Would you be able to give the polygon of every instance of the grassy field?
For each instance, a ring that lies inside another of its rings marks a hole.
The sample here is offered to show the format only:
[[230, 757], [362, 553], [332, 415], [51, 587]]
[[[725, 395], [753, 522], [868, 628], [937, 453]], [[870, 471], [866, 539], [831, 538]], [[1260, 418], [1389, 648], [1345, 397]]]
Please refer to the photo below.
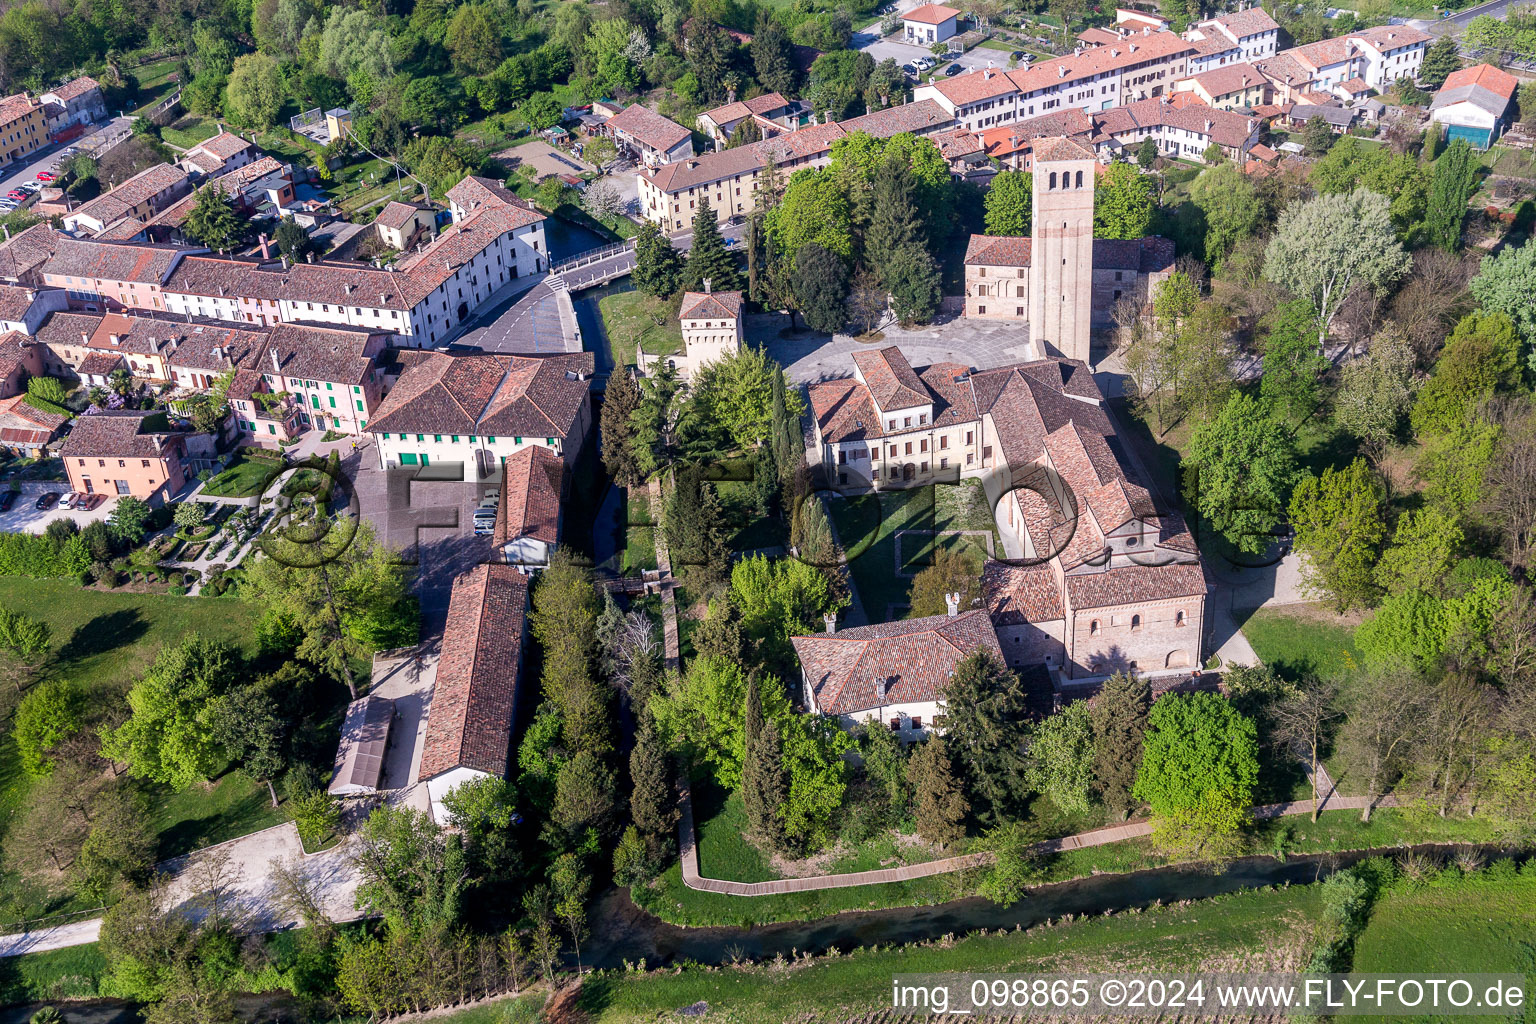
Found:
[[162, 129], [162, 137], [168, 144], [185, 149], [189, 149], [212, 138], [219, 133], [219, 124], [211, 119], [187, 116]]
[[902, 537], [898, 548], [897, 531], [938, 531], [981, 530], [992, 534], [994, 551], [1002, 550], [990, 509], [979, 480], [966, 480], [955, 486], [931, 486], [879, 492], [878, 496], [863, 495], [828, 501], [829, 511], [850, 565], [851, 572], [866, 612], [872, 622], [888, 621], [888, 608], [905, 604], [913, 575], [931, 563], [937, 545], [958, 549], [974, 564], [978, 575], [987, 552], [980, 536], [935, 537], [918, 534]]
[[106, 960], [96, 943], [54, 951], [10, 958], [0, 959], [0, 1007], [46, 1000], [65, 1000], [89, 998], [98, 995], [98, 986], [107, 969]]
[[178, 69], [179, 57], [169, 57], [128, 70], [138, 81], [138, 98], [140, 105], [134, 113], [142, 113], [153, 107], [173, 91], [177, 83], [172, 80]]
[[1322, 901], [1314, 886], [1294, 886], [1286, 889], [1246, 892], [1185, 905], [1032, 928], [1025, 932], [996, 934], [796, 961], [792, 966], [767, 965], [737, 968], [688, 967], [646, 974], [609, 972], [587, 979], [581, 1001], [596, 1023], [611, 1024], [669, 1019], [668, 1012], [704, 999], [710, 1005], [710, 1016], [743, 1024], [796, 1021], [844, 1021], [890, 1009], [891, 978], [893, 974], [924, 972], [1155, 972], [1198, 968], [1208, 970], [1295, 970], [1306, 959]]
[[1352, 669], [1360, 664], [1360, 655], [1354, 644], [1352, 628], [1326, 621], [1320, 616], [1279, 608], [1257, 610], [1241, 627], [1260, 659], [1283, 677], [1294, 680], [1308, 674], [1326, 676]]
[[[64, 582], [0, 577], [0, 606], [46, 621], [52, 629], [54, 648], [42, 675], [69, 679], [84, 689], [93, 708], [117, 698], [151, 663], [159, 649], [193, 631], [242, 645], [249, 644], [257, 614], [254, 607], [238, 601], [85, 590]], [[266, 806], [265, 788], [231, 774], [207, 789], [199, 787], [177, 794], [151, 789], [152, 811], [166, 856], [276, 823]], [[22, 770], [8, 724], [16, 696], [8, 686], [0, 697], [0, 719], [6, 723], [0, 737], [0, 826], [4, 828], [23, 805], [32, 781]], [[79, 909], [67, 892], [16, 880], [0, 907], [0, 920], [15, 920]]]
[[222, 472], [210, 479], [204, 486], [203, 493], [223, 497], [248, 497], [262, 493], [270, 480], [282, 471], [282, 464], [274, 460], [237, 458]]
[[628, 497], [628, 513], [625, 546], [623, 550], [620, 571], [622, 575], [634, 575], [646, 570], [657, 569], [656, 541], [656, 528], [653, 524], [649, 495], [641, 489], [632, 489]]
[[[1399, 883], [1377, 901], [1368, 924], [1356, 942], [1353, 969], [1356, 973], [1443, 972], [1515, 973], [1526, 975], [1526, 1006], [1536, 997], [1536, 878], [1536, 869], [1530, 862], [1517, 874], [1509, 861], [1464, 877], [1452, 869], [1425, 883]], [[1340, 1015], [1339, 1021], [1382, 1019]], [[1456, 1018], [1460, 1020], [1510, 1020], [1506, 1017]]]
[[546, 994], [541, 991], [498, 1000], [479, 1006], [432, 1018], [441, 1024], [536, 1024], [546, 1000]]
[[606, 295], [598, 302], [613, 365], [619, 367], [635, 365], [637, 345], [648, 355], [671, 355], [682, 351], [681, 327], [674, 309], [669, 308], [664, 323], [658, 326], [647, 313], [647, 306], [655, 302], [637, 291]]

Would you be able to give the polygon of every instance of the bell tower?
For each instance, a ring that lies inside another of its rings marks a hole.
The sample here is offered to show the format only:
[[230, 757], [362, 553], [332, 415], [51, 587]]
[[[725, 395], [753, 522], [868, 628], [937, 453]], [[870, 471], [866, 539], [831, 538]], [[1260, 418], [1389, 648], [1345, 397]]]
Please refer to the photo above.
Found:
[[1088, 363], [1092, 296], [1094, 196], [1096, 157], [1089, 147], [1064, 137], [1038, 139], [1034, 146], [1032, 239], [1029, 306], [1031, 337], [1041, 355], [1056, 354]]

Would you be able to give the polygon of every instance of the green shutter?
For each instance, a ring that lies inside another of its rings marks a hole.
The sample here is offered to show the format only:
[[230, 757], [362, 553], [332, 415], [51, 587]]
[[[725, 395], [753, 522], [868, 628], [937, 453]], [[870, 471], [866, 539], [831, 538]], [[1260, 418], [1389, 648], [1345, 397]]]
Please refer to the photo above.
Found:
[[418, 461], [416, 455], [412, 453], [401, 453], [400, 458], [401, 465], [416, 465]]

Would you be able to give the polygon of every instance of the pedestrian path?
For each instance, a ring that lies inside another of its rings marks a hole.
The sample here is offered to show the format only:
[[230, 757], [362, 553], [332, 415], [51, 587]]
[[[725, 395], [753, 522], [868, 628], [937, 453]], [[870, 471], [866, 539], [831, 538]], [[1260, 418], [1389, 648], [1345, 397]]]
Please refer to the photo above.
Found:
[[[995, 857], [989, 850], [894, 868], [749, 883], [703, 877], [699, 871], [690, 794], [686, 785], [682, 791], [682, 812], [679, 824], [682, 878], [686, 886], [696, 890], [736, 896], [760, 896], [902, 882], [988, 865]], [[1102, 828], [1033, 844], [1035, 853], [1047, 854], [1102, 846], [1150, 835], [1153, 827], [1149, 821], [1136, 821]], [[1267, 820], [1284, 816], [1312, 814], [1311, 800], [1256, 806], [1251, 811], [1254, 819]], [[1320, 807], [1324, 810], [1362, 810], [1370, 803], [1369, 798], [1330, 796]], [[1390, 795], [1375, 802], [1374, 807], [1393, 807], [1398, 803]]]
[[[676, 604], [674, 592], [675, 582], [671, 574], [671, 564], [663, 530], [659, 526], [652, 531], [656, 551], [663, 616], [664, 667], [668, 671], [680, 669], [680, 650]], [[663, 491], [660, 478], [653, 478], [647, 486], [652, 510], [660, 510], [663, 506]], [[658, 518], [653, 513], [653, 520]]]

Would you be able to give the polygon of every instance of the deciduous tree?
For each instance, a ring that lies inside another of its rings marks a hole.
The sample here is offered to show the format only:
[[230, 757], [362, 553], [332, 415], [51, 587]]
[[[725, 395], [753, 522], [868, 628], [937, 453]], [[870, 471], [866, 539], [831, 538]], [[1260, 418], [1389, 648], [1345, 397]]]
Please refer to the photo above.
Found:
[[1104, 682], [1090, 704], [1093, 733], [1093, 772], [1095, 789], [1105, 808], [1123, 819], [1135, 806], [1132, 792], [1140, 765], [1150, 703], [1150, 686], [1146, 679], [1127, 672], [1117, 672]]
[[1297, 550], [1303, 557], [1301, 569], [1303, 585], [1310, 592], [1328, 599], [1340, 614], [1356, 605], [1370, 606], [1376, 594], [1376, 568], [1387, 529], [1384, 511], [1385, 487], [1363, 459], [1358, 458], [1342, 471], [1327, 467], [1320, 476], [1303, 476], [1291, 497], [1289, 513]]
[[225, 109], [232, 119], [257, 129], [267, 130], [273, 127], [284, 100], [285, 89], [281, 70], [277, 62], [266, 54], [257, 52], [240, 56], [235, 61], [226, 86]]
[[1096, 181], [1094, 193], [1094, 236], [1098, 238], [1119, 239], [1139, 239], [1148, 234], [1155, 208], [1150, 179], [1140, 173], [1136, 166], [1122, 160], [1114, 160]]
[[1069, 705], [1058, 713], [1048, 716], [1035, 726], [1029, 748], [1029, 764], [1026, 777], [1031, 788], [1047, 795], [1058, 808], [1069, 814], [1087, 813], [1092, 799], [1094, 747], [1093, 725], [1087, 702], [1079, 701]]
[[960, 594], [960, 610], [968, 610], [981, 595], [980, 579], [975, 567], [958, 550], [940, 546], [934, 553], [933, 563], [916, 574], [909, 589], [909, 619], [946, 614], [948, 594]]
[[1152, 705], [1141, 765], [1133, 794], [1150, 805], [1154, 818], [1153, 842], [1166, 851], [1216, 855], [1230, 851], [1251, 804], [1258, 777], [1258, 753], [1256, 727], [1221, 696], [1206, 692], [1165, 695]]
[[132, 775], [184, 789], [198, 781], [209, 780], [227, 761], [227, 752], [214, 733], [220, 698], [233, 683], [239, 665], [229, 645], [204, 638], [196, 632], [187, 635], [179, 644], [162, 650], [147, 673], [131, 687], [127, 699], [132, 714], [121, 726], [103, 733], [102, 754], [111, 760], [127, 764]]
[[1296, 474], [1294, 443], [1286, 432], [1277, 428], [1266, 407], [1246, 394], [1234, 393], [1214, 419], [1197, 425], [1191, 441], [1189, 459], [1198, 472], [1195, 502], [1202, 516], [1241, 552], [1260, 554], [1273, 542], [1273, 530], [1279, 523]]
[[995, 176], [985, 196], [984, 203], [986, 232], [990, 235], [1013, 236], [1027, 236], [1031, 233], [1033, 180], [1031, 172], [1004, 170]]

